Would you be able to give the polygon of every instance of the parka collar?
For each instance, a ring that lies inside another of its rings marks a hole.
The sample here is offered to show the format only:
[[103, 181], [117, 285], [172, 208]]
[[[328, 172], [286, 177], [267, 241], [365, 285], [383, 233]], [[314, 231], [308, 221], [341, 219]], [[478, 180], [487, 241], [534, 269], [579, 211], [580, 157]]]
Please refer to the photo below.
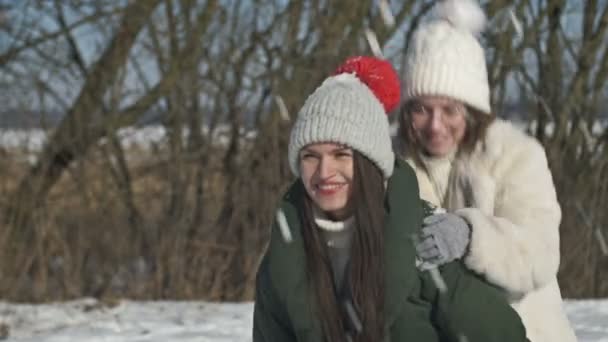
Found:
[[[306, 269], [306, 259], [300, 221], [297, 209], [302, 203], [305, 193], [303, 184], [298, 180], [289, 189], [284, 197], [280, 207], [287, 220], [291, 237], [289, 242], [276, 224], [273, 228], [268, 252], [270, 257], [270, 274], [281, 300], [285, 305], [296, 334], [305, 338], [306, 341], [322, 341], [320, 322], [316, 318], [316, 299], [307, 280]], [[418, 281], [415, 264], [415, 253], [411, 238], [412, 231], [403, 228], [403, 223], [409, 220], [420, 222], [422, 213], [420, 201], [409, 203], [403, 200], [406, 191], [418, 191], [416, 186], [413, 190], [407, 173], [403, 172], [404, 165], [402, 161], [397, 161], [394, 174], [389, 180], [385, 205], [387, 212], [385, 230], [385, 309], [387, 326], [391, 326], [412, 289]], [[413, 211], [401, 210], [403, 205], [416, 205]], [[407, 216], [413, 212], [418, 217]]]

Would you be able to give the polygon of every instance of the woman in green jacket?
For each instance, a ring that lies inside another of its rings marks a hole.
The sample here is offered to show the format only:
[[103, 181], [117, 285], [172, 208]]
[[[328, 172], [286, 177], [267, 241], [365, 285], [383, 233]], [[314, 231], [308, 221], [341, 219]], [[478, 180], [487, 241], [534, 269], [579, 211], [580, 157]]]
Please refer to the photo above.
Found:
[[278, 211], [269, 246], [258, 271], [256, 289], [253, 342], [298, 341], [329, 341], [525, 341], [525, 331], [518, 316], [498, 290], [483, 282], [459, 263], [449, 263], [441, 267], [441, 273], [421, 272], [416, 268], [415, 250], [410, 238], [418, 232], [423, 218], [416, 177], [410, 167], [403, 163], [396, 163], [392, 150], [387, 115], [399, 102], [399, 82], [396, 74], [388, 62], [368, 57], [355, 57], [348, 60], [309, 97], [300, 111], [291, 133], [289, 148], [289, 160], [292, 171], [298, 178], [285, 195]]

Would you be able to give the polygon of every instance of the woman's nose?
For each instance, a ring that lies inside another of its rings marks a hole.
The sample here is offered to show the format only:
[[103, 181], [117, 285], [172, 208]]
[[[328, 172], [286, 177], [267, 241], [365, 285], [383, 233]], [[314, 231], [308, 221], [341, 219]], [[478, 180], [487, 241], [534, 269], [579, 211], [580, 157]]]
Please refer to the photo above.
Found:
[[318, 172], [321, 179], [325, 179], [330, 177], [333, 176], [334, 170], [335, 168], [331, 159], [327, 157], [322, 157], [320, 160], [319, 164], [319, 168]]
[[433, 109], [430, 113], [431, 116], [429, 125], [429, 129], [434, 132], [439, 131], [443, 128], [443, 121], [442, 114], [439, 110]]

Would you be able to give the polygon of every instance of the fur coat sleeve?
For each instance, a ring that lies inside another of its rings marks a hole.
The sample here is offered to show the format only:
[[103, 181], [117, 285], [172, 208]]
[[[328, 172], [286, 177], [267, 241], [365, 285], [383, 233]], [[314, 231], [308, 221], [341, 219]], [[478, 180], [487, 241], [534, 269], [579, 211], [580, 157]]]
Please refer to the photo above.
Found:
[[544, 286], [555, 278], [559, 265], [559, 226], [561, 218], [561, 212], [557, 199], [552, 177], [544, 150], [538, 142], [505, 122], [494, 122], [488, 133], [488, 140], [483, 150], [477, 150], [468, 161], [456, 164], [455, 177], [452, 183], [448, 199], [451, 209], [466, 219], [472, 225], [472, 235], [468, 254], [465, 258], [466, 265], [473, 270], [485, 276], [487, 280], [504, 288], [516, 296], [523, 294]]

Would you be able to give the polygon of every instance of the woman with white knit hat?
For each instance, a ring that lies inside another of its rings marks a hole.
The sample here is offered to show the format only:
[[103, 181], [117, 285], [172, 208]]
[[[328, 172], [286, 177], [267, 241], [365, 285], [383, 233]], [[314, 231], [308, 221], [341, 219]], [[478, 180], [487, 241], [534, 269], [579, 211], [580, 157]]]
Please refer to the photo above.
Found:
[[415, 173], [406, 163], [396, 161], [392, 149], [387, 114], [399, 103], [400, 87], [397, 74], [388, 62], [370, 57], [355, 57], [347, 60], [338, 70], [336, 75], [327, 78], [306, 100], [293, 126], [288, 149], [289, 165], [297, 179], [283, 197], [272, 229], [270, 242], [257, 274], [253, 330], [253, 342], [299, 342], [464, 341], [525, 341], [525, 330], [520, 319], [499, 290], [479, 279], [458, 262], [444, 265], [436, 287], [429, 272], [422, 272], [416, 268], [415, 248], [410, 237], [421, 230], [422, 210]]
[[400, 128], [396, 149], [415, 170], [419, 182], [421, 198], [448, 211], [425, 219], [420, 241], [417, 247], [418, 255], [424, 262], [423, 267], [437, 265], [461, 258], [467, 267], [506, 291], [513, 306], [520, 315], [532, 342], [576, 341], [575, 336], [562, 307], [562, 300], [556, 277], [559, 265], [559, 228], [561, 212], [545, 152], [539, 143], [507, 122], [495, 118], [490, 106], [490, 92], [483, 49], [476, 37], [484, 27], [485, 14], [474, 0], [449, 0], [438, 4], [434, 19], [421, 25], [414, 34], [407, 56], [404, 77], [405, 104], [399, 118]]

